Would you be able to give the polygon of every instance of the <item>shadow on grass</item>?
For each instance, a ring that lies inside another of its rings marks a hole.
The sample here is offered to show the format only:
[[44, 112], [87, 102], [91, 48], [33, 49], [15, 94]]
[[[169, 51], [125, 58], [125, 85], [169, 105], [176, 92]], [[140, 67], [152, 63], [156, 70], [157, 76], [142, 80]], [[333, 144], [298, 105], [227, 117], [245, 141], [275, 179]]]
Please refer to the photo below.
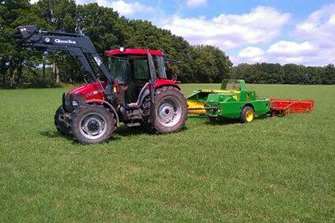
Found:
[[142, 126], [134, 127], [120, 126], [115, 132], [115, 134], [124, 137], [134, 135], [148, 135], [152, 134], [151, 130], [143, 127]]
[[204, 122], [203, 124], [208, 125], [226, 125], [237, 124], [241, 124], [240, 120], [238, 119], [229, 119], [221, 118], [213, 119], [211, 122], [209, 119], [206, 115], [198, 115], [200, 116], [194, 115], [192, 115], [187, 118], [190, 120], [200, 120]]
[[[80, 143], [71, 136], [62, 134], [60, 133], [56, 130], [42, 130], [44, 131], [40, 131], [40, 135], [46, 137], [50, 139], [54, 139], [59, 138], [65, 139], [72, 143], [72, 144], [81, 145], [91, 145], [89, 144], [82, 144]], [[114, 141], [122, 139], [121, 138], [121, 137], [113, 135], [112, 137], [101, 143], [99, 144], [107, 144]]]
[[75, 140], [71, 136], [62, 134], [56, 130], [42, 130], [44, 131], [40, 131], [40, 135], [46, 137], [50, 139], [58, 139], [56, 138], [62, 139], [66, 139], [67, 141], [73, 143], [71, 144], [75, 144], [80, 145], [80, 143], [79, 143]]
[[[121, 136], [121, 137], [125, 137], [135, 135], [160, 135], [154, 129], [147, 127], [142, 126], [134, 127], [121, 126], [116, 130], [115, 134]], [[187, 128], [186, 126], [185, 126], [178, 132], [182, 132], [188, 129]]]
[[[240, 119], [235, 119], [221, 118], [217, 118], [210, 121], [208, 117], [204, 115], [198, 116], [193, 116], [193, 115], [188, 117], [189, 120], [200, 120], [204, 121], [204, 124], [207, 125], [232, 125], [243, 124]], [[254, 121], [266, 119], [272, 116], [267, 115], [263, 115], [258, 117], [254, 119]]]
[[73, 138], [67, 135], [64, 135], [60, 133], [56, 130], [42, 130], [44, 131], [40, 131], [40, 135], [50, 138], [64, 138], [71, 139]]
[[[111, 138], [102, 143], [110, 143], [117, 140], [121, 140], [123, 137], [127, 137], [141, 135], [149, 135], [147, 136], [154, 135], [160, 135], [156, 131], [150, 128], [141, 126], [135, 127], [128, 127], [123, 125], [116, 129], [116, 130]], [[81, 144], [71, 136], [62, 134], [56, 130], [43, 130], [39, 132], [40, 135], [48, 138], [51, 139], [61, 138], [66, 139], [70, 141], [75, 144]], [[185, 126], [178, 132], [182, 132], [188, 129], [186, 126]]]

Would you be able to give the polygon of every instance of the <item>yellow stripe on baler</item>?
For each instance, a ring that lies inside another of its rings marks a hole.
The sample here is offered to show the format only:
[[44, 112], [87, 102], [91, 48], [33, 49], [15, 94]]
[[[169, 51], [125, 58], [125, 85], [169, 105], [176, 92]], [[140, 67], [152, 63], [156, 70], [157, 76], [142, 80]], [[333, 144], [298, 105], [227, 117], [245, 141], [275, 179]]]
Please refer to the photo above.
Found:
[[205, 105], [205, 103], [203, 102], [191, 100], [187, 100], [188, 109], [188, 113], [190, 114], [194, 114], [199, 115], [206, 114]]

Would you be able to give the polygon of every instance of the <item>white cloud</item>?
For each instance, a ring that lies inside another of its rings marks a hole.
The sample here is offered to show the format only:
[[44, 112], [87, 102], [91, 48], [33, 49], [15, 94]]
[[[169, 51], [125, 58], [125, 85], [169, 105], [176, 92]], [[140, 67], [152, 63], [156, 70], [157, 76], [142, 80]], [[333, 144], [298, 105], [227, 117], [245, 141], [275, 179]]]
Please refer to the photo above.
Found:
[[125, 16], [129, 16], [133, 15], [137, 13], [145, 13], [152, 12], [153, 8], [149, 6], [147, 6], [136, 1], [133, 2], [129, 1], [129, 2], [122, 0], [78, 0], [76, 1], [78, 4], [95, 3], [96, 3], [101, 6], [106, 7], [112, 8], [120, 14], [120, 15]]
[[197, 7], [203, 5], [207, 3], [207, 0], [187, 0], [186, 3], [188, 7]]
[[323, 46], [331, 46], [335, 47], [334, 37], [335, 33], [335, 4], [331, 4], [323, 7], [320, 9], [314, 12], [304, 21], [296, 26], [296, 32], [299, 37], [313, 41]]
[[248, 13], [240, 15], [234, 14], [221, 14], [220, 16], [209, 19], [202, 17], [197, 17], [185, 18], [177, 16], [172, 17], [163, 24], [163, 28], [171, 30], [174, 34], [182, 36], [188, 40], [193, 44], [208, 44], [209, 42], [213, 45], [217, 46], [224, 50], [235, 48], [251, 44], [267, 43], [277, 37], [280, 32], [282, 27], [288, 22], [290, 15], [286, 13], [282, 13], [270, 7], [259, 6]]
[[313, 46], [311, 43], [306, 41], [301, 43], [290, 41], [280, 41], [276, 43], [275, 43], [268, 48], [268, 53], [273, 54], [271, 55], [286, 56], [304, 56], [314, 54], [317, 49], [317, 47]]
[[312, 62], [312, 58], [316, 56], [318, 51], [317, 47], [313, 46], [311, 43], [307, 42], [280, 41], [273, 44], [265, 51], [263, 49], [256, 47], [248, 47], [243, 49], [239, 52], [238, 56], [234, 58], [233, 62], [236, 64], [243, 63], [259, 63], [264, 62], [285, 64], [290, 63], [302, 64], [304, 63], [308, 65]]
[[260, 48], [256, 47], [246, 47], [239, 52], [238, 57], [234, 57], [235, 63], [243, 63], [241, 62], [255, 63], [264, 61], [264, 55], [265, 51]]
[[330, 4], [320, 8], [314, 12], [304, 21], [296, 25], [296, 34], [297, 38], [307, 41], [318, 48], [314, 50], [314, 53], [304, 57], [304, 63], [316, 65], [323, 65], [335, 62], [335, 43], [334, 39], [335, 33], [335, 4]]
[[249, 47], [242, 49], [239, 54], [240, 57], [248, 58], [259, 57], [264, 55], [264, 51], [262, 49], [255, 47]]
[[[125, 16], [132, 15], [136, 13], [146, 13], [152, 11], [153, 9], [152, 7], [144, 5], [138, 2], [128, 3], [122, 0], [117, 0], [119, 1], [112, 1], [111, 6], [114, 10], [118, 11], [120, 14]], [[98, 0], [98, 1], [102, 1], [102, 0]], [[103, 1], [107, 1], [105, 0], [103, 0]]]
[[241, 50], [238, 56], [232, 57], [235, 64], [246, 62], [250, 63], [259, 62], [260, 57], [262, 62], [281, 63], [281, 64], [294, 63], [308, 65], [325, 65], [335, 62], [335, 43], [334, 39], [335, 33], [335, 4], [330, 4], [320, 8], [312, 13], [303, 21], [297, 24], [290, 41], [283, 40], [279, 40], [269, 45], [262, 56], [257, 56], [257, 50], [249, 47]]

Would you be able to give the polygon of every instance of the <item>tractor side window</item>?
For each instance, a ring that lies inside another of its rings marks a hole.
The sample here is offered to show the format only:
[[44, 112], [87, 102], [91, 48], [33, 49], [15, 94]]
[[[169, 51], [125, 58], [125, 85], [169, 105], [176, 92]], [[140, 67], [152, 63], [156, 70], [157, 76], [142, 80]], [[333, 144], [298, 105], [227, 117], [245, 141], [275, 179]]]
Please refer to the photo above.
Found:
[[129, 64], [127, 59], [119, 58], [109, 58], [109, 60], [108, 67], [112, 75], [114, 80], [117, 80], [121, 82], [122, 83], [126, 83], [127, 81], [128, 74], [129, 70]]
[[137, 80], [145, 80], [145, 81], [150, 79], [150, 75], [148, 66], [148, 62], [147, 59], [136, 59], [133, 61], [134, 67], [134, 79]]
[[158, 78], [162, 79], [166, 79], [167, 77], [165, 66], [165, 62], [163, 57], [161, 56], [154, 56], [153, 60], [154, 60], [155, 69], [157, 73]]

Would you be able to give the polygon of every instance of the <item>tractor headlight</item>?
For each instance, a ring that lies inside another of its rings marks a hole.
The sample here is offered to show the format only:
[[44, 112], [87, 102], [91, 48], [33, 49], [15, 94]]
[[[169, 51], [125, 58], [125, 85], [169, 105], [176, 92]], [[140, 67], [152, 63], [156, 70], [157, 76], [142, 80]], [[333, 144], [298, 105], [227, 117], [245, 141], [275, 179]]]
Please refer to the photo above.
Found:
[[78, 107], [79, 105], [78, 101], [73, 100], [72, 103], [73, 108], [74, 107]]

